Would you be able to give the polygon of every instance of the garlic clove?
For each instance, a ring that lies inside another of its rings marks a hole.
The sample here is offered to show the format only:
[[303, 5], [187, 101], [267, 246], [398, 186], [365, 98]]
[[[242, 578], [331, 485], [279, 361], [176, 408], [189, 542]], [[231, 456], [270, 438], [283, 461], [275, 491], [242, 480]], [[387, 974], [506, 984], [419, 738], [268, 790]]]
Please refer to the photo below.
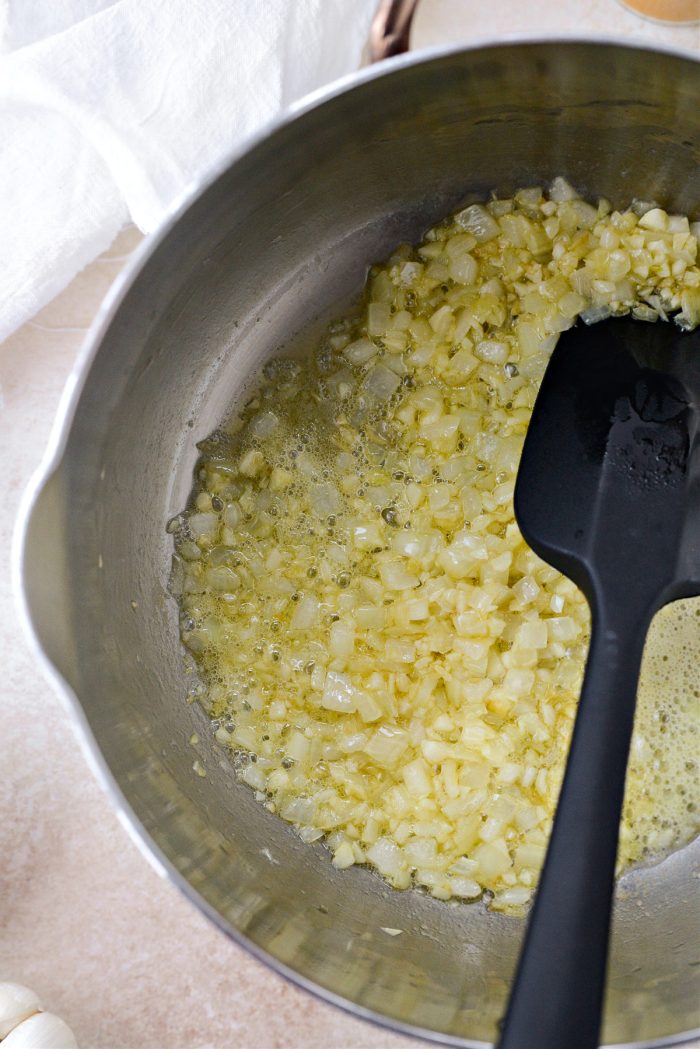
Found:
[[47, 1012], [38, 1012], [26, 1019], [13, 1029], [9, 1035], [2, 1040], [2, 1049], [78, 1049], [77, 1043], [72, 1031], [62, 1019], [54, 1014]]
[[13, 1028], [41, 1009], [41, 1002], [35, 993], [30, 989], [20, 984], [12, 982], [0, 982], [0, 1040], [5, 1038]]

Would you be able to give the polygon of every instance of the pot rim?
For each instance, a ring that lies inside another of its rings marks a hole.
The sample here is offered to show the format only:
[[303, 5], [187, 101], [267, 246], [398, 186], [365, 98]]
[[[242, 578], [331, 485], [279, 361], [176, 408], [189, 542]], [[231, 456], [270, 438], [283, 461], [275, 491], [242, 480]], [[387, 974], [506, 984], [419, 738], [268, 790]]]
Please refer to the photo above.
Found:
[[[105, 295], [87, 332], [64, 387], [44, 455], [22, 495], [12, 537], [11, 578], [19, 620], [30, 649], [44, 675], [55, 690], [71, 722], [87, 764], [107, 796], [122, 826], [158, 875], [171, 883], [227, 937], [295, 986], [355, 1017], [397, 1033], [460, 1049], [490, 1049], [491, 1043], [456, 1036], [409, 1024], [360, 1005], [308, 979], [266, 951], [226, 920], [184, 877], [155, 842], [130, 805], [102, 753], [77, 694], [46, 653], [36, 629], [25, 584], [25, 563], [31, 519], [48, 484], [60, 466], [89, 371], [109, 328], [142, 269], [197, 198], [251, 150], [302, 115], [358, 87], [396, 71], [456, 55], [495, 48], [540, 45], [590, 45], [668, 55], [700, 64], [699, 53], [672, 45], [648, 45], [640, 39], [574, 32], [553, 34], [514, 33], [498, 38], [483, 36], [468, 44], [447, 44], [401, 54], [357, 70], [303, 96], [232, 149], [208, 173], [192, 180], [167, 210], [158, 226], [140, 243]], [[606, 1049], [661, 1049], [665, 1046], [683, 1045], [700, 1036], [700, 1028], [641, 1042], [609, 1043]]]

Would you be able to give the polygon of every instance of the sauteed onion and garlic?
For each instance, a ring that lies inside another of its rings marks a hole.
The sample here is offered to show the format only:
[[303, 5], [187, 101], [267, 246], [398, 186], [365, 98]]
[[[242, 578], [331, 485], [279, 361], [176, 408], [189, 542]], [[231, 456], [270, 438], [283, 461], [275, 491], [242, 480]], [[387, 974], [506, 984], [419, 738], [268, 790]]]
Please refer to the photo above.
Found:
[[[644, 201], [618, 212], [605, 200], [590, 205], [561, 177], [545, 193], [537, 187], [464, 208], [370, 270], [363, 300], [304, 356], [270, 361], [246, 406], [202, 444], [191, 504], [169, 524], [176, 546], [171, 585], [180, 607], [181, 634], [199, 676], [191, 692], [209, 712], [217, 742], [232, 752], [235, 773], [267, 808], [293, 824], [304, 841], [324, 840], [338, 869], [370, 864], [396, 889], [420, 886], [442, 900], [486, 898], [493, 909], [517, 912], [526, 905], [537, 882], [560, 783], [587, 650], [590, 613], [579, 590], [526, 547], [514, 519], [513, 493], [520, 452], [540, 380], [560, 331], [617, 313], [691, 329], [700, 323], [699, 225]], [[698, 832], [698, 755], [700, 751], [700, 600], [666, 607], [656, 618], [646, 646], [618, 856], [620, 868], [685, 844]]]

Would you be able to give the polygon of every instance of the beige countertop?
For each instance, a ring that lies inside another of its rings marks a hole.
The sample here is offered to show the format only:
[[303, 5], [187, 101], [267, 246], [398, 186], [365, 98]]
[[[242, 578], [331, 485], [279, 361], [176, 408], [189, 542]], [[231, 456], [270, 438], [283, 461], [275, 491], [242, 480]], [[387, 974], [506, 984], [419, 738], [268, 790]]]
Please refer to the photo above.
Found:
[[[123, 232], [108, 253], [80, 274], [67, 290], [0, 347], [0, 485], [4, 510], [0, 523], [0, 656], [5, 678], [0, 710], [0, 978], [23, 982], [37, 990], [46, 1007], [62, 1015], [75, 1030], [81, 1049], [193, 1049], [233, 1047], [260, 1049], [397, 1049], [418, 1044], [356, 1020], [290, 986], [230, 942], [152, 870], [125, 833], [87, 767], [60, 702], [35, 665], [18, 624], [10, 584], [10, 537], [22, 490], [41, 459], [64, 383], [100, 300], [140, 238], [132, 228]], [[433, 43], [449, 38], [464, 40], [487, 32], [525, 29], [517, 12], [527, 9], [530, 29], [538, 29], [538, 21], [554, 32], [581, 27], [582, 17], [594, 32], [635, 33], [648, 40], [669, 40], [669, 32], [628, 14], [612, 0], [536, 2], [521, 6], [514, 0], [492, 0], [490, 24], [485, 27], [480, 7], [468, 0], [421, 0], [413, 43]], [[700, 49], [700, 28], [671, 31], [670, 41]]]

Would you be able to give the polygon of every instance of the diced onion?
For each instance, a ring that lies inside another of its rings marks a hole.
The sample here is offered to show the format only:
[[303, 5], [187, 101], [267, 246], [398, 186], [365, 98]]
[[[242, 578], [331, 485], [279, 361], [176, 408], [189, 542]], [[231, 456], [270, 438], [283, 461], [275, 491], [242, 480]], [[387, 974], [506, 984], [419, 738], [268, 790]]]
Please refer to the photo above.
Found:
[[[215, 721], [214, 737], [258, 800], [293, 824], [306, 844], [324, 839], [339, 870], [368, 863], [398, 890], [417, 884], [440, 900], [488, 899], [491, 909], [522, 914], [538, 881], [563, 769], [588, 642], [588, 608], [580, 591], [527, 548], [513, 516], [513, 492], [523, 443], [538, 386], [561, 331], [623, 313], [651, 323], [672, 319], [685, 331], [700, 325], [699, 225], [647, 201], [621, 213], [605, 201], [588, 204], [564, 178], [555, 178], [547, 193], [534, 184], [507, 199], [471, 204], [427, 233], [420, 246], [399, 245], [385, 264], [371, 267], [365, 295], [354, 314], [331, 324], [313, 361], [272, 360], [243, 412], [200, 445], [196, 490], [188, 509], [167, 525], [177, 544], [169, 586], [179, 603], [182, 640], [206, 682], [191, 685], [188, 700], [198, 699]], [[631, 753], [619, 865], [691, 837], [692, 815], [668, 827], [652, 822], [660, 757], [653, 716], [640, 705]], [[675, 768], [684, 752], [672, 720], [664, 740], [673, 740]]]
[[484, 243], [499, 235], [499, 226], [486, 209], [481, 204], [475, 204], [467, 207], [455, 215], [455, 222], [458, 226], [472, 234], [478, 243]]

